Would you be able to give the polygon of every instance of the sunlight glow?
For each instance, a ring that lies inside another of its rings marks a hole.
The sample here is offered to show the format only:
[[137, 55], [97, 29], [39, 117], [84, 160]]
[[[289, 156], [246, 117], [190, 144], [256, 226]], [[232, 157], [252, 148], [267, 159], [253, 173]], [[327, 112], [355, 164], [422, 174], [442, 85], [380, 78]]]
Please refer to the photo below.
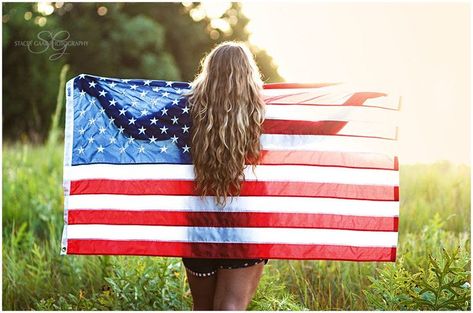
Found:
[[225, 12], [227, 10], [231, 7], [231, 2], [225, 1], [217, 1], [219, 2], [213, 1], [202, 1], [201, 4], [207, 16], [212, 19], [216, 18], [220, 18]]
[[401, 121], [399, 131], [400, 163], [429, 162], [445, 159], [453, 162], [470, 164], [470, 126], [469, 85], [470, 48], [469, 3], [381, 3], [273, 2], [269, 5], [261, 2], [243, 2], [243, 13], [251, 19], [248, 28], [251, 33], [250, 41], [266, 50], [280, 67], [279, 72], [288, 82], [345, 82], [366, 89], [402, 95]]
[[37, 5], [37, 11], [42, 14], [45, 15], [49, 15], [53, 13], [54, 11], [54, 6], [49, 2], [38, 2]]

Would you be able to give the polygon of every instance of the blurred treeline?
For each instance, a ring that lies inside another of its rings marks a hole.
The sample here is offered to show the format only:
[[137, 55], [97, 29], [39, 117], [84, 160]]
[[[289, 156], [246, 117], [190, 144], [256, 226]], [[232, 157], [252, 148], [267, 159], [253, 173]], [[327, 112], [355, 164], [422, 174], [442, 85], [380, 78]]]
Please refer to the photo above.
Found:
[[[58, 94], [60, 72], [63, 65], [69, 64], [70, 68], [66, 76], [67, 80], [81, 73], [113, 77], [192, 81], [199, 68], [200, 60], [217, 43], [228, 40], [248, 41], [249, 35], [245, 27], [249, 21], [244, 15], [240, 3], [228, 3], [220, 17], [208, 16], [203, 6], [199, 3], [57, 3], [3, 3], [3, 128], [4, 140], [42, 142], [47, 137]], [[266, 51], [255, 46], [250, 46], [266, 82], [282, 81], [271, 58]], [[26, 41], [54, 44], [49, 46], [25, 46]], [[68, 47], [60, 46], [61, 40], [66, 43]]]

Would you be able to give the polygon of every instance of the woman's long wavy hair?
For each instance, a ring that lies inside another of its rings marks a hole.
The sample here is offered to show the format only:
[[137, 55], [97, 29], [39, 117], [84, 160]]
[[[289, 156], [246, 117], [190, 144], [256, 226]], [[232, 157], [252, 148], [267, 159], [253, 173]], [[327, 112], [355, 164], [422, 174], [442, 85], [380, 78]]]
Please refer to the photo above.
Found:
[[260, 162], [260, 138], [265, 112], [265, 104], [261, 95], [261, 90], [263, 86], [261, 75], [251, 52], [243, 42], [227, 41], [218, 45], [207, 54], [201, 61], [201, 71], [191, 84], [191, 88], [187, 95], [192, 121], [191, 134], [191, 155], [194, 167], [196, 189], [201, 198], [213, 193], [217, 204], [225, 207], [229, 194], [232, 198], [241, 194], [241, 179], [245, 181], [244, 170], [247, 164], [251, 164], [254, 173], [256, 165]]

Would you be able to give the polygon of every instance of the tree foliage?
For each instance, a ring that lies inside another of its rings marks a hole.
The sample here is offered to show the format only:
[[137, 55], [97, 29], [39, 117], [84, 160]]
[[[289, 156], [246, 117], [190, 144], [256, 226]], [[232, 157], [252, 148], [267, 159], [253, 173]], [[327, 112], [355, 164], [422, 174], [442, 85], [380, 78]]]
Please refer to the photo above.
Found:
[[[10, 140], [27, 139], [35, 141], [44, 140], [50, 127], [51, 117], [54, 111], [60, 70], [65, 63], [70, 65], [67, 79], [83, 72], [102, 76], [190, 81], [194, 78], [204, 55], [217, 43], [228, 40], [248, 41], [249, 37], [246, 27], [249, 20], [244, 16], [240, 3], [230, 3], [229, 7], [218, 19], [221, 25], [227, 25], [226, 29], [217, 26], [208, 15], [198, 20], [191, 15], [198, 10], [203, 10], [201, 3], [186, 4], [176, 3], [57, 3], [53, 5], [54, 10], [47, 12], [35, 3], [3, 3], [3, 77], [4, 81], [3, 100], [3, 135]], [[270, 56], [260, 48], [250, 45], [266, 82], [282, 81]], [[24, 45], [31, 41], [30, 49]]]

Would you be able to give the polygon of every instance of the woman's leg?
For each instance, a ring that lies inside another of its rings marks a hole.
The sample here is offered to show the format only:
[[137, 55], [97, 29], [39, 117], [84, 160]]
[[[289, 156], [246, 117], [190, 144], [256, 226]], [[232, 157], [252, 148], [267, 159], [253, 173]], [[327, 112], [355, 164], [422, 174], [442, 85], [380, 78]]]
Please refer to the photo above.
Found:
[[193, 306], [192, 310], [213, 310], [213, 302], [216, 284], [216, 273], [210, 276], [204, 277], [195, 276], [194, 274], [190, 273], [188, 269], [186, 268], [187, 277], [191, 291], [192, 296], [193, 300]]
[[214, 298], [213, 307], [214, 310], [246, 310], [255, 293], [263, 271], [264, 266], [264, 262], [261, 262], [254, 265], [246, 267], [230, 269], [218, 269], [217, 274], [217, 279]]

